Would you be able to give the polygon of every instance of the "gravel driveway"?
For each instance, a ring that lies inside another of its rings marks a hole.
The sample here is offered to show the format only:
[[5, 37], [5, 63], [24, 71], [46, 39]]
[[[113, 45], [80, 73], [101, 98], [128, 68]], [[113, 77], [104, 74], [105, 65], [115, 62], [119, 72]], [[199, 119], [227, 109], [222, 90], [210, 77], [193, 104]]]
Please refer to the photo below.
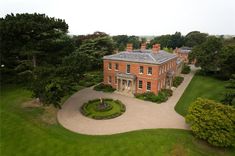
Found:
[[[184, 80], [182, 84], [173, 92], [173, 96], [168, 99], [168, 101], [160, 104], [153, 103], [122, 95], [115, 93], [106, 93], [94, 91], [92, 88], [86, 88], [76, 93], [69, 98], [58, 112], [57, 117], [60, 124], [64, 127], [72, 131], [77, 132], [82, 134], [95, 135], [107, 135], [126, 132], [136, 130], [145, 129], [162, 128], [166, 128], [189, 129], [185, 122], [184, 118], [176, 112], [175, 113], [174, 107], [183, 93], [186, 88], [191, 80], [195, 72], [196, 68], [191, 68], [192, 72], [189, 74], [184, 76]], [[109, 98], [118, 99], [123, 102], [126, 106], [126, 112], [122, 115], [116, 118], [107, 120], [96, 120], [88, 118], [84, 116], [80, 113], [79, 109], [83, 103], [96, 98], [101, 98]]]

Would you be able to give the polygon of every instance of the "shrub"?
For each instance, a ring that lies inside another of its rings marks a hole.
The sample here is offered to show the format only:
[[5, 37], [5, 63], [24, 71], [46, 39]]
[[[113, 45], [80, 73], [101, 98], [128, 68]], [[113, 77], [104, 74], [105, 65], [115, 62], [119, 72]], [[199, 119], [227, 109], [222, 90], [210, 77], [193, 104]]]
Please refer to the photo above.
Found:
[[176, 87], [177, 87], [183, 82], [184, 78], [185, 77], [177, 76], [173, 79], [173, 86]]
[[191, 126], [192, 131], [196, 137], [200, 138], [206, 141], [215, 146], [223, 147], [234, 146], [235, 146], [235, 108], [234, 108], [230, 106], [221, 104], [211, 100], [200, 98], [199, 98], [194, 102], [193, 102], [189, 109], [189, 113], [186, 117], [186, 122], [190, 124]]
[[172, 95], [172, 90], [168, 89], [164, 89], [162, 90], [157, 94], [159, 95], [155, 95], [155, 93], [151, 92], [147, 92], [140, 94], [135, 94], [135, 97], [139, 99], [153, 102], [160, 103], [164, 102], [168, 100], [168, 97]]
[[167, 93], [169, 97], [173, 95], [173, 91], [170, 89], [162, 89], [161, 92], [163, 92]]
[[101, 83], [100, 84], [94, 87], [94, 90], [98, 91], [109, 92], [113, 92], [117, 89], [112, 88], [112, 86], [110, 85], [108, 85]]
[[190, 73], [191, 69], [190, 70], [190, 66], [184, 64], [181, 72], [182, 74], [186, 74]]

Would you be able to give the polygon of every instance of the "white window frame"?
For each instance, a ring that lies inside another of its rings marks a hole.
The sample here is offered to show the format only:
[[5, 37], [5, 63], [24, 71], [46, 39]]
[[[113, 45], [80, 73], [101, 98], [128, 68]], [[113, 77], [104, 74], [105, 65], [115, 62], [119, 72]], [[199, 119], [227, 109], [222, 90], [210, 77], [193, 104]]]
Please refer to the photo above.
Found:
[[[129, 74], [131, 73], [131, 65], [130, 64], [127, 64], [126, 67], [126, 73]], [[128, 65], [129, 65], [130, 69], [129, 67], [129, 72], [127, 72], [128, 70]]]
[[[143, 80], [140, 80], [138, 82], [138, 89], [143, 89]], [[139, 87], [140, 85], [140, 81], [142, 82], [141, 85], [142, 88]]]
[[[144, 72], [144, 67], [143, 67], [144, 66], [139, 66], [139, 74], [143, 74]], [[142, 72], [141, 72], [140, 68], [141, 70], [141, 67], [142, 67]]]
[[108, 76], [108, 83], [111, 84], [112, 82], [112, 77], [110, 76]]
[[[153, 71], [152, 67], [148, 67], [147, 74], [147, 75], [152, 75]], [[151, 68], [151, 74], [149, 72], [149, 68]]]
[[[119, 64], [117, 63], [115, 63], [115, 71], [118, 71], [119, 69]], [[118, 67], [118, 68], [117, 69], [117, 67]]]
[[112, 70], [112, 63], [110, 61], [108, 64], [108, 70]]
[[[151, 82], [147, 82], [146, 85], [146, 91], [152, 91], [151, 90], [152, 87]], [[150, 90], [148, 88], [148, 83], [150, 83]]]

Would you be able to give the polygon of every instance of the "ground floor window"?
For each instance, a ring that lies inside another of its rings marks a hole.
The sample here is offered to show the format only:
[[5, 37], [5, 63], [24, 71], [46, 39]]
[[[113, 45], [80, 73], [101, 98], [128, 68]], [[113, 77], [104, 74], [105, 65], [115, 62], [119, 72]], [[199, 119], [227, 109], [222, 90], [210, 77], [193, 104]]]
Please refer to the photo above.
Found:
[[147, 91], [150, 91], [151, 89], [151, 82], [147, 82]]
[[117, 77], [115, 75], [115, 84], [117, 84]]
[[111, 85], [112, 81], [112, 77], [110, 75], [108, 78], [108, 83], [110, 83]]
[[138, 87], [138, 88], [142, 89], [142, 85], [143, 81], [141, 80], [139, 80]]
[[158, 85], [158, 91], [160, 91], [160, 84], [161, 84], [159, 80]]

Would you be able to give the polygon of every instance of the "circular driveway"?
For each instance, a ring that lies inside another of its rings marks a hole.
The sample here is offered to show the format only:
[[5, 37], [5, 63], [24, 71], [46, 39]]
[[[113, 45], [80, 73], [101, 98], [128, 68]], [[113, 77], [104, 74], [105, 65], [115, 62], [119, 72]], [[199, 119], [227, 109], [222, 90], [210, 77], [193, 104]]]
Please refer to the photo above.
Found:
[[[174, 107], [176, 104], [191, 80], [195, 72], [194, 67], [190, 74], [184, 76], [184, 80], [182, 84], [173, 92], [173, 96], [169, 98], [166, 102], [159, 104], [154, 103], [141, 100], [116, 93], [106, 93], [94, 91], [92, 88], [86, 88], [78, 92], [73, 95], [66, 101], [62, 107], [62, 109], [58, 111], [57, 117], [60, 124], [64, 127], [72, 131], [77, 132], [82, 134], [95, 135], [107, 135], [126, 132], [136, 130], [145, 129], [162, 128], [166, 128], [189, 129], [185, 122], [184, 117], [175, 112]], [[83, 103], [96, 98], [101, 98], [99, 97], [105, 98], [120, 99], [126, 107], [126, 112], [122, 115], [116, 118], [107, 120], [97, 120], [91, 119], [82, 115], [79, 110]]]

